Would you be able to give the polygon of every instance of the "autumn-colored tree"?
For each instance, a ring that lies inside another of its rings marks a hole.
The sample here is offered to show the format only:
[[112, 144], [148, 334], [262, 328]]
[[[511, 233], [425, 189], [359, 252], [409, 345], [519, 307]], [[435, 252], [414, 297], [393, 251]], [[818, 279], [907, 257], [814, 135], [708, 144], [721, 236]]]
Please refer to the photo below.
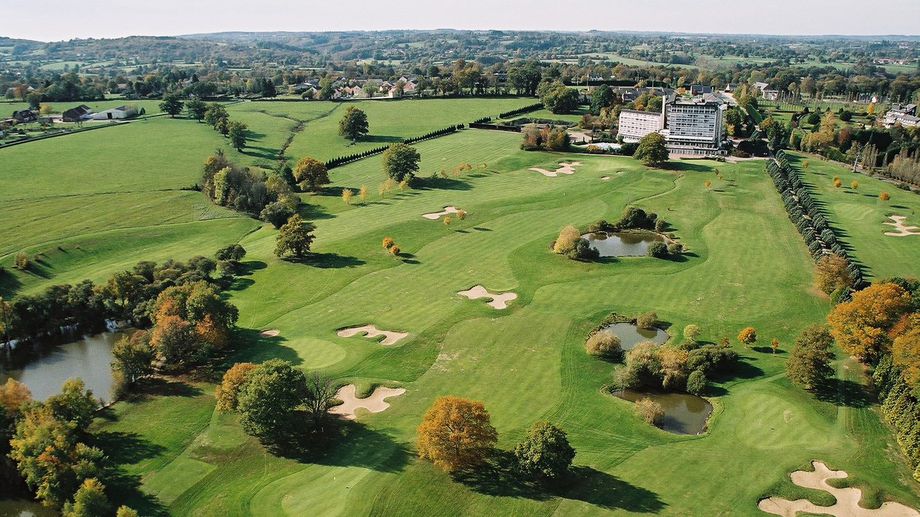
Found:
[[836, 178], [833, 180], [833, 184], [835, 188], [839, 188], [842, 187], [842, 181], [840, 178]]
[[704, 183], [705, 188], [708, 190], [711, 188], [712, 184], [713, 183], [709, 180], [706, 180]]
[[884, 191], [879, 194], [879, 199], [882, 201], [888, 201], [890, 200], [890, 196], [889, 192]]
[[650, 425], [657, 425], [664, 416], [664, 411], [661, 404], [648, 398], [644, 398], [634, 402], [634, 409], [637, 415]]
[[330, 182], [325, 164], [311, 157], [303, 157], [296, 165], [293, 172], [294, 177], [302, 191], [318, 192], [322, 186]]
[[699, 326], [695, 324], [689, 324], [684, 327], [683, 333], [684, 337], [688, 343], [695, 344], [697, 341], [701, 332], [701, 330]]
[[773, 338], [771, 341], [771, 348], [773, 353], [775, 354], [779, 348], [780, 346], [780, 342], [777, 338]]
[[581, 234], [577, 228], [571, 225], [568, 225], [561, 230], [559, 235], [553, 245], [553, 252], [559, 254], [566, 254], [572, 251], [581, 238]]
[[837, 254], [829, 254], [821, 257], [816, 264], [815, 277], [815, 286], [827, 295], [839, 289], [851, 286], [853, 282], [853, 275], [849, 269], [847, 260], [843, 257]]
[[452, 219], [449, 215], [445, 215], [443, 219], [443, 224], [446, 226], [450, 226], [452, 223]]
[[4, 385], [0, 385], [0, 404], [8, 413], [15, 414], [19, 412], [23, 405], [31, 400], [31, 393], [28, 387], [24, 384], [12, 378], [8, 378]]
[[603, 329], [591, 334], [585, 345], [587, 354], [609, 360], [620, 360], [623, 356], [620, 339], [611, 331]]
[[399, 256], [401, 252], [401, 250], [399, 246], [398, 245], [394, 245], [389, 248], [389, 250], [390, 254], [394, 256]]
[[658, 317], [656, 312], [650, 311], [639, 315], [636, 319], [636, 325], [641, 329], [654, 329], [658, 323]]
[[674, 347], [659, 347], [658, 354], [661, 366], [662, 388], [667, 391], [680, 391], [685, 388], [688, 374], [687, 363], [689, 356], [688, 351]]
[[746, 327], [740, 331], [737, 337], [738, 341], [745, 345], [745, 346], [749, 346], [756, 342], [757, 338], [756, 331], [753, 327]]
[[810, 164], [809, 160], [805, 160], [802, 162], [802, 166], [805, 170], [809, 169], [810, 165]]
[[465, 220], [466, 216], [467, 216], [467, 212], [463, 210], [459, 210], [456, 212], [456, 216], [458, 220]]
[[438, 397], [426, 413], [418, 431], [417, 449], [420, 457], [431, 461], [439, 467], [449, 472], [471, 468], [481, 464], [487, 460], [497, 441], [497, 432], [491, 424], [489, 415], [482, 403], [452, 396]]
[[166, 369], [180, 370], [196, 364], [204, 357], [207, 351], [196, 337], [194, 325], [179, 316], [169, 315], [158, 318], [157, 323], [151, 332], [150, 344], [154, 348], [157, 358]]
[[365, 185], [361, 185], [358, 195], [360, 200], [362, 204], [366, 204], [368, 196], [368, 187]]
[[857, 190], [859, 187], [859, 183], [857, 180], [853, 180], [850, 185], [853, 190]]
[[351, 205], [351, 202], [355, 192], [347, 188], [342, 191], [342, 198], [343, 202], [347, 205]]
[[108, 498], [105, 493], [105, 487], [97, 478], [89, 478], [84, 480], [80, 487], [75, 494], [73, 502], [69, 502], [65, 504], [62, 510], [63, 517], [99, 517], [110, 515], [111, 505]]
[[828, 318], [832, 334], [837, 343], [845, 352], [861, 361], [874, 364], [889, 347], [890, 339], [887, 332], [907, 310], [911, 305], [911, 298], [909, 293], [897, 284], [889, 283], [879, 283], [857, 292], [852, 297], [851, 301], [835, 306]]
[[895, 338], [892, 347], [892, 357], [894, 364], [898, 366], [902, 369], [905, 380], [915, 389], [920, 387], [920, 313], [916, 313], [909, 318], [909, 329]]
[[392, 247], [395, 243], [394, 239], [391, 237], [385, 237], [382, 242], [382, 246], [384, 249], [388, 249]]
[[240, 390], [247, 380], [249, 375], [257, 366], [252, 363], [236, 363], [223, 375], [222, 382], [215, 388], [215, 397], [217, 401], [217, 407], [218, 411], [225, 412], [235, 411], [237, 406], [237, 398]]

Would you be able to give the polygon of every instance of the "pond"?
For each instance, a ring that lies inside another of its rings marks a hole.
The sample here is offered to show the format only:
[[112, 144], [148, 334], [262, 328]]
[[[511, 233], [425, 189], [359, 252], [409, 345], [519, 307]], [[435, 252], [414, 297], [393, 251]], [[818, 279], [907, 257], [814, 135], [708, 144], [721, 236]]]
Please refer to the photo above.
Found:
[[652, 342], [659, 345], [663, 344], [668, 341], [669, 337], [667, 332], [659, 328], [647, 329], [642, 329], [631, 323], [615, 323], [604, 327], [602, 330], [608, 330], [618, 337], [620, 340], [621, 349], [625, 351], [633, 348], [643, 342]]
[[22, 366], [7, 370], [0, 370], [0, 384], [10, 377], [27, 385], [34, 399], [41, 401], [60, 392], [63, 383], [70, 378], [81, 378], [96, 397], [109, 401], [112, 397], [112, 380], [111, 363], [113, 359], [112, 350], [116, 341], [125, 332], [109, 332], [83, 338], [78, 341], [51, 347]]
[[618, 398], [632, 402], [647, 398], [659, 403], [664, 411], [664, 416], [658, 426], [660, 428], [671, 433], [692, 435], [701, 434], [705, 432], [708, 419], [713, 409], [712, 405], [704, 398], [684, 393], [649, 393], [630, 390], [620, 390], [612, 393]]
[[635, 233], [631, 232], [607, 233], [598, 232], [582, 235], [583, 239], [587, 241], [591, 248], [597, 250], [601, 257], [633, 257], [646, 256], [651, 243], [658, 241], [664, 241], [662, 237], [654, 233], [649, 232]]

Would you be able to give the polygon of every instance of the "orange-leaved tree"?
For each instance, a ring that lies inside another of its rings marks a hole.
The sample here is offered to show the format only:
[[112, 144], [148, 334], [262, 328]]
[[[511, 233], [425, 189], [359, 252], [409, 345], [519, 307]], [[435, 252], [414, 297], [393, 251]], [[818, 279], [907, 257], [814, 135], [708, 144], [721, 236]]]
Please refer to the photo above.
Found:
[[236, 363], [224, 374], [222, 381], [217, 387], [215, 391], [215, 397], [217, 401], [217, 409], [222, 412], [226, 412], [235, 411], [237, 407], [237, 397], [240, 390], [249, 378], [249, 374], [258, 366], [252, 363]]
[[418, 431], [417, 449], [420, 457], [431, 461], [439, 467], [449, 472], [465, 469], [479, 465], [486, 461], [497, 441], [497, 432], [490, 422], [490, 417], [482, 403], [452, 396], [438, 397], [426, 413]]
[[757, 338], [756, 331], [753, 327], [746, 327], [739, 332], [737, 339], [744, 345], [748, 346], [756, 342]]
[[828, 317], [832, 335], [840, 347], [847, 353], [864, 362], [875, 363], [890, 345], [890, 338], [887, 332], [911, 306], [911, 295], [896, 283], [881, 283], [873, 285], [854, 294], [851, 301], [837, 305]]

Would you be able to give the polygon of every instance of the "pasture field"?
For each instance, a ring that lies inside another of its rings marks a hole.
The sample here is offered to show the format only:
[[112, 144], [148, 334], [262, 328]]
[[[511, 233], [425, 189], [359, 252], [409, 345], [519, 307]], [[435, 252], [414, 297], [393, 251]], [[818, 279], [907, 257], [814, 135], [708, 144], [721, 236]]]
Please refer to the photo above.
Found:
[[[126, 481], [111, 487], [112, 497], [150, 515], [604, 515], [609, 514], [760, 515], [756, 501], [767, 495], [820, 499], [820, 495], [792, 485], [787, 474], [816, 458], [851, 474], [853, 483], [870, 489], [867, 505], [887, 497], [918, 506], [918, 489], [871, 404], [844, 391], [820, 401], [791, 385], [784, 375], [784, 360], [798, 331], [825, 318], [830, 303], [812, 289], [812, 262], [761, 162], [675, 161], [668, 170], [650, 169], [629, 158], [520, 151], [520, 135], [471, 129], [416, 145], [422, 156], [419, 188], [379, 195], [376, 188], [384, 179], [379, 155], [329, 171], [333, 184], [317, 195], [304, 194], [303, 217], [317, 225], [313, 256], [303, 263], [283, 262], [272, 255], [277, 233], [271, 226], [209, 204], [202, 193], [181, 189], [197, 181], [203, 159], [225, 141], [205, 124], [162, 118], [0, 150], [0, 215], [11, 222], [0, 245], [0, 262], [6, 266], [20, 248], [44, 255], [43, 275], [13, 275], [0, 288], [10, 295], [87, 277], [98, 280], [141, 259], [189, 258], [237, 241], [247, 249], [247, 272], [227, 294], [240, 310], [240, 346], [231, 361], [289, 360], [302, 369], [324, 371], [342, 384], [355, 383], [363, 396], [379, 385], [406, 388], [384, 413], [358, 414], [326, 454], [308, 460], [272, 455], [242, 431], [235, 416], [216, 413], [211, 382], [173, 379], [150, 384], [139, 398], [114, 404], [92, 426]], [[630, 404], [604, 393], [614, 367], [584, 354], [585, 335], [611, 311], [630, 315], [654, 309], [677, 341], [685, 324], [698, 323], [707, 342], [735, 336], [743, 326], [755, 326], [762, 346], [775, 336], [783, 344], [775, 355], [765, 346], [737, 347], [744, 363], [734, 374], [715, 383], [709, 394], [716, 409], [704, 436], [678, 436], [650, 427], [635, 416]], [[566, 430], [576, 450], [577, 482], [554, 492], [518, 486], [500, 469], [456, 479], [415, 458], [415, 430], [434, 398], [448, 394], [483, 400], [500, 435], [499, 447], [509, 451], [535, 420], [546, 419]], [[641, 257], [582, 264], [551, 253], [548, 247], [563, 225], [616, 219], [629, 204], [657, 212], [690, 251], [674, 262]], [[255, 133], [253, 148], [230, 157], [250, 164], [275, 158], [293, 133], [287, 157], [335, 155], [350, 147], [335, 131], [341, 108], [330, 103], [240, 103], [229, 110]], [[373, 135], [402, 138], [533, 102], [521, 100], [366, 102]], [[336, 329], [368, 324], [410, 335], [390, 348], [366, 339], [338, 337]], [[504, 311], [456, 294], [475, 285], [519, 295]], [[469, 215], [448, 225], [421, 217], [451, 204]], [[580, 160], [574, 175], [549, 177], [527, 170]], [[371, 193], [367, 204], [343, 204], [341, 190], [365, 185]], [[838, 362], [841, 382], [864, 383], [860, 370], [842, 356]], [[392, 236], [404, 252], [396, 258], [380, 248], [383, 237]], [[279, 329], [278, 338], [259, 337], [264, 329]], [[464, 163], [471, 167], [457, 176], [450, 172]], [[894, 204], [907, 194], [891, 188]]]
[[[884, 235], [888, 232], [896, 232], [895, 228], [884, 223], [891, 222], [890, 215], [906, 216], [906, 225], [920, 226], [920, 198], [917, 194], [899, 189], [895, 184], [852, 171], [839, 164], [801, 153], [789, 153], [790, 161], [804, 172], [803, 179], [812, 186], [816, 199], [822, 202], [832, 224], [842, 232], [842, 240], [852, 247], [856, 258], [873, 279], [882, 279], [893, 276], [916, 276], [918, 271], [917, 265], [920, 260], [920, 234], [901, 237]], [[879, 199], [880, 192], [888, 192], [891, 200], [883, 201]], [[842, 187], [834, 188], [834, 180], [837, 176], [842, 180]], [[850, 187], [854, 179], [859, 185], [857, 189]], [[806, 159], [809, 163], [807, 170], [802, 167]]]

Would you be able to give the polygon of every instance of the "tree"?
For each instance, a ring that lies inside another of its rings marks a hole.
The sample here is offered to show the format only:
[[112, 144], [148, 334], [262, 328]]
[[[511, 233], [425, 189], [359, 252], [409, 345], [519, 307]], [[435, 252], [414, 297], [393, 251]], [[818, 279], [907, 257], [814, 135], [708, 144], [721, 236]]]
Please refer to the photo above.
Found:
[[586, 350], [588, 354], [597, 357], [610, 360], [620, 360], [623, 354], [620, 339], [612, 332], [608, 330], [599, 330], [591, 335], [586, 342]]
[[265, 206], [260, 213], [260, 219], [270, 223], [277, 229], [282, 227], [296, 212], [287, 204], [279, 202], [272, 202]]
[[124, 336], [117, 341], [113, 349], [113, 369], [121, 372], [126, 378], [132, 384], [142, 377], [151, 373], [153, 369], [151, 363], [154, 357], [154, 353], [149, 342], [149, 337], [145, 331], [134, 332], [130, 337]]
[[687, 392], [694, 395], [700, 395], [705, 392], [707, 385], [707, 379], [705, 374], [701, 369], [696, 369], [691, 372], [687, 378], [686, 387]]
[[737, 337], [738, 341], [746, 346], [749, 346], [756, 342], [757, 338], [756, 331], [753, 327], [746, 327], [740, 331]]
[[853, 190], [857, 190], [859, 187], [859, 182], [856, 180], [852, 180], [851, 183], [851, 187]]
[[325, 164], [311, 157], [303, 157], [296, 165], [294, 171], [294, 177], [302, 191], [318, 192], [322, 185], [330, 183], [327, 169]]
[[368, 134], [369, 130], [368, 122], [366, 113], [362, 110], [354, 106], [349, 106], [339, 124], [339, 134], [353, 141], [357, 140]]
[[66, 423], [73, 423], [78, 430], [85, 430], [92, 421], [95, 411], [99, 406], [99, 401], [93, 397], [92, 392], [85, 387], [85, 383], [79, 379], [68, 379], [64, 384], [60, 393], [48, 398], [45, 403], [45, 407], [59, 420]]
[[38, 405], [27, 410], [17, 424], [15, 436], [10, 442], [11, 451], [10, 456], [17, 464], [17, 468], [27, 484], [35, 493], [37, 499], [47, 506], [59, 508], [73, 495], [84, 479], [95, 477], [100, 473], [99, 463], [103, 456], [102, 451], [78, 441], [74, 422], [64, 422], [56, 418], [48, 408]]
[[299, 214], [295, 214], [280, 228], [275, 250], [275, 256], [282, 257], [289, 255], [297, 259], [302, 259], [309, 253], [314, 237], [312, 233], [315, 229], [314, 225], [304, 221]]
[[347, 188], [342, 191], [342, 199], [345, 204], [350, 206], [353, 198], [354, 196], [354, 191], [350, 189]]
[[239, 392], [248, 380], [250, 375], [258, 366], [252, 363], [236, 363], [229, 369], [225, 373], [220, 384], [215, 388], [215, 396], [217, 403], [217, 409], [221, 412], [228, 412], [235, 411], [237, 407]]
[[888, 350], [890, 339], [887, 333], [890, 328], [912, 305], [911, 296], [905, 289], [895, 283], [877, 283], [853, 294], [851, 301], [835, 306], [828, 317], [832, 335], [840, 347], [848, 354], [854, 356], [861, 361], [873, 364]]
[[811, 390], [821, 386], [835, 374], [831, 366], [834, 356], [832, 349], [833, 339], [827, 328], [821, 325], [815, 325], [805, 329], [797, 338], [786, 364], [786, 372], [790, 380], [804, 389]]
[[332, 406], [336, 393], [336, 386], [331, 378], [316, 372], [314, 372], [306, 376], [306, 389], [305, 406], [312, 418], [315, 428], [320, 429], [328, 414], [328, 410]]
[[206, 356], [207, 351], [197, 338], [193, 324], [177, 315], [164, 315], [156, 318], [156, 324], [151, 333], [150, 343], [155, 352], [157, 360], [161, 362], [165, 369], [179, 371], [186, 369], [199, 363]]
[[778, 339], [774, 337], [771, 341], [771, 348], [773, 353], [775, 354], [779, 348], [780, 347], [780, 343]]
[[519, 469], [525, 473], [544, 481], [557, 481], [566, 477], [569, 473], [575, 455], [575, 451], [570, 444], [564, 431], [546, 421], [539, 421], [532, 426], [524, 440], [517, 444], [514, 449], [514, 453]]
[[64, 505], [62, 512], [63, 517], [102, 517], [110, 515], [111, 505], [108, 498], [105, 493], [105, 487], [97, 478], [89, 478], [84, 480], [74, 496], [73, 504], [69, 502]]
[[879, 200], [882, 201], [889, 201], [890, 199], [890, 195], [888, 192], [884, 191], [879, 194]]
[[200, 121], [204, 118], [208, 108], [207, 104], [198, 99], [193, 99], [186, 102], [185, 105], [188, 117]]
[[397, 182], [401, 182], [405, 180], [411, 180], [419, 169], [420, 154], [415, 148], [407, 144], [399, 143], [390, 146], [383, 154], [383, 163], [384, 169], [388, 177]]
[[553, 244], [553, 252], [559, 254], [567, 254], [574, 250], [576, 245], [581, 238], [581, 232], [575, 227], [571, 225], [568, 225], [561, 230], [559, 235]]
[[906, 332], [896, 337], [893, 342], [892, 349], [892, 359], [895, 365], [902, 369], [905, 381], [918, 393], [917, 387], [920, 387], [920, 313], [916, 313], [910, 320], [910, 329]]
[[608, 85], [604, 84], [592, 91], [590, 105], [591, 113], [595, 115], [599, 115], [602, 109], [610, 106], [613, 102], [613, 92]]
[[237, 408], [241, 417], [241, 424], [247, 433], [256, 436], [269, 443], [279, 443], [292, 436], [300, 426], [301, 408], [308, 395], [305, 375], [302, 371], [293, 367], [289, 362], [277, 359], [272, 359], [260, 365], [248, 374], [248, 379], [239, 391], [237, 399]]
[[559, 82], [554, 84], [545, 83], [541, 88], [542, 92], [540, 95], [541, 101], [548, 110], [555, 114], [559, 114], [568, 113], [577, 109], [578, 105], [579, 94], [576, 90], [567, 88], [563, 83]]
[[123, 505], [118, 508], [116, 513], [116, 517], [140, 517], [137, 511], [127, 506]]
[[650, 425], [657, 425], [664, 416], [664, 410], [660, 403], [648, 398], [644, 398], [637, 400], [634, 404], [634, 409], [637, 415]]
[[688, 343], [695, 344], [700, 336], [701, 331], [699, 326], [695, 324], [689, 324], [684, 328], [683, 333], [684, 337]]
[[4, 384], [0, 386], [0, 405], [10, 414], [14, 415], [18, 414], [25, 404], [31, 400], [31, 393], [28, 387], [24, 384], [12, 378], [8, 378]]
[[205, 122], [210, 125], [216, 130], [225, 135], [227, 132], [221, 129], [226, 127], [229, 120], [229, 116], [227, 110], [223, 105], [216, 103], [211, 103], [206, 107], [204, 118]]
[[228, 126], [228, 130], [227, 134], [230, 140], [231, 144], [237, 151], [241, 151], [246, 145], [248, 137], [248, 127], [244, 123], [237, 121], [231, 121]]
[[668, 160], [669, 156], [664, 137], [658, 133], [650, 133], [641, 139], [633, 156], [648, 166], [656, 167], [661, 165]]
[[174, 94], [169, 94], [164, 96], [162, 101], [159, 105], [160, 110], [170, 115], [170, 118], [173, 118], [181, 112], [183, 108], [183, 103], [180, 97]]
[[486, 461], [497, 441], [497, 432], [491, 424], [489, 415], [482, 403], [451, 396], [438, 397], [428, 410], [418, 430], [417, 448], [420, 457], [431, 461], [439, 467], [449, 472], [471, 468], [479, 465]]
[[848, 268], [848, 261], [842, 256], [837, 254], [823, 255], [817, 262], [815, 273], [815, 283], [816, 287], [826, 294], [830, 294], [839, 289], [850, 287], [854, 281], [853, 273]]
[[651, 311], [642, 314], [637, 317], [636, 322], [637, 327], [641, 329], [655, 329], [658, 322], [658, 317], [655, 311]]
[[359, 198], [362, 205], [366, 204], [368, 196], [368, 187], [365, 185], [361, 185], [360, 189], [359, 190]]
[[649, 246], [647, 253], [648, 256], [653, 258], [664, 259], [668, 257], [669, 253], [667, 245], [661, 241], [653, 241]]

